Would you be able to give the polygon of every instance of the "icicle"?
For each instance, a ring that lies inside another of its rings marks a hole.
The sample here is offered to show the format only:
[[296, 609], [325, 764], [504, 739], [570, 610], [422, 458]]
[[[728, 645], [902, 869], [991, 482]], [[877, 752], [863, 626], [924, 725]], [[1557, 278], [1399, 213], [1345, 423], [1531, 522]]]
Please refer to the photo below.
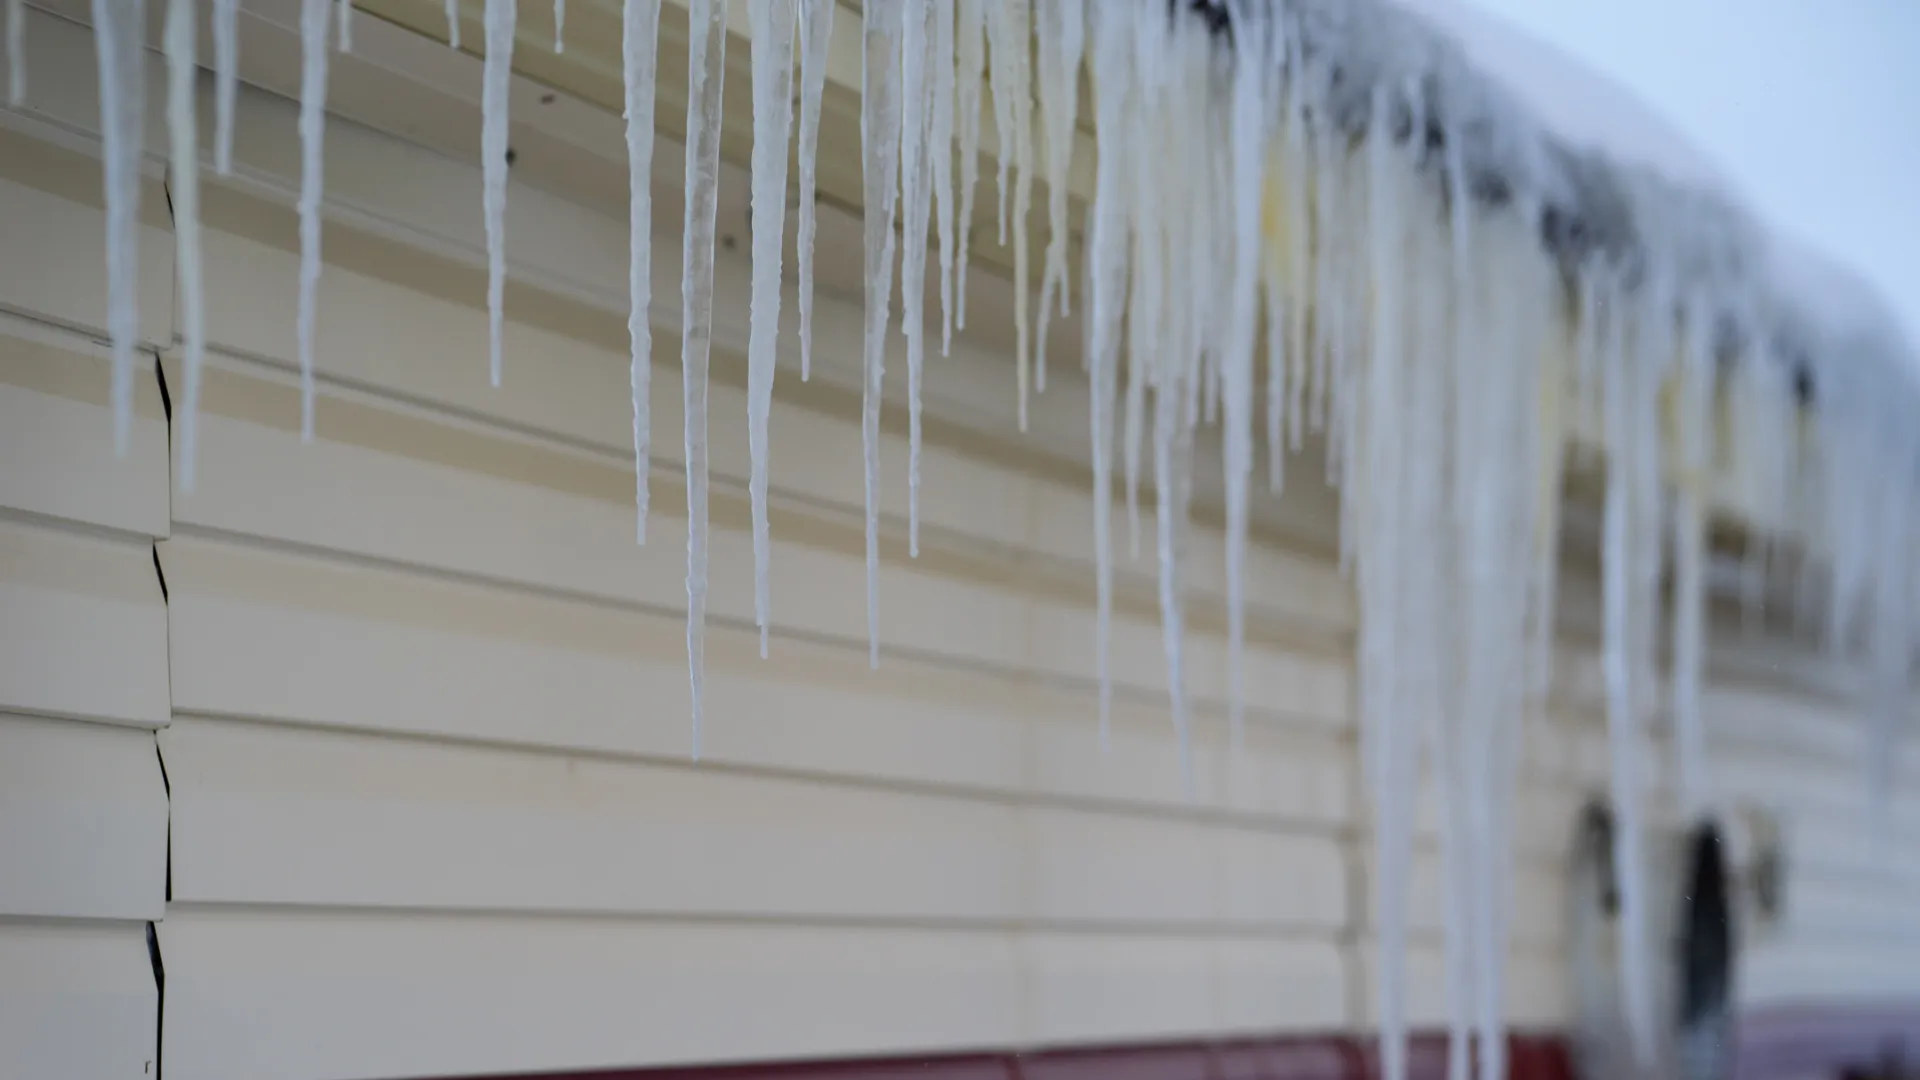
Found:
[[553, 0], [553, 33], [554, 51], [557, 55], [565, 53], [564, 32], [566, 13], [566, 0]]
[[302, 32], [303, 56], [299, 124], [302, 153], [302, 181], [299, 202], [300, 237], [301, 245], [297, 332], [302, 398], [302, 440], [313, 440], [315, 399], [314, 359], [317, 324], [317, 289], [321, 272], [321, 232], [320, 209], [323, 185], [322, 146], [327, 88], [329, 0], [302, 0]]
[[[1388, 189], [1391, 144], [1377, 137], [1365, 144], [1365, 175], [1369, 198], [1371, 248], [1363, 251], [1375, 292], [1369, 356], [1361, 377], [1369, 444], [1361, 458], [1366, 471], [1363, 491], [1347, 486], [1344, 499], [1367, 516], [1365, 543], [1380, 545], [1380, 558], [1364, 559], [1359, 577], [1364, 612], [1389, 612], [1387, 619], [1362, 618], [1361, 681], [1367, 695], [1362, 713], [1364, 742], [1374, 805], [1375, 861], [1380, 873], [1374, 895], [1380, 977], [1376, 989], [1383, 1080], [1404, 1080], [1406, 1069], [1405, 968], [1406, 894], [1411, 829], [1405, 806], [1417, 759], [1408, 736], [1408, 710], [1419, 706], [1405, 688], [1399, 637], [1407, 631], [1409, 601], [1404, 587], [1413, 571], [1402, 565], [1394, 540], [1404, 534], [1401, 470], [1408, 464], [1400, 442], [1405, 433], [1401, 358], [1401, 300], [1396, 272], [1404, 255], [1397, 200]], [[1384, 115], [1385, 90], [1375, 90], [1374, 118]]]
[[637, 543], [645, 544], [649, 509], [650, 448], [651, 302], [651, 173], [654, 145], [659, 0], [625, 0], [623, 11], [623, 66], [625, 93], [624, 112], [629, 171], [629, 303], [630, 373], [636, 477]]
[[942, 356], [949, 356], [955, 320], [956, 205], [953, 163], [956, 81], [955, 0], [933, 0], [932, 11], [934, 22], [931, 43], [933, 62], [932, 117], [928, 133], [939, 250], [942, 315]]
[[1182, 389], [1176, 379], [1164, 379], [1156, 389], [1154, 437], [1159, 573], [1159, 594], [1170, 706], [1179, 744], [1182, 778], [1190, 793], [1194, 779], [1184, 673], [1184, 595], [1182, 568], [1185, 531], [1185, 507], [1186, 469], [1190, 455], [1192, 429], [1180, 421]]
[[129, 450], [133, 412], [135, 342], [139, 334], [137, 279], [142, 146], [144, 129], [144, 0], [93, 0], [92, 10], [99, 70], [106, 212], [106, 249], [108, 296], [107, 324], [112, 348], [112, 399], [116, 453], [123, 455]]
[[899, 193], [900, 138], [902, 113], [900, 52], [902, 0], [868, 0], [863, 23], [862, 117], [866, 307], [862, 425], [865, 474], [865, 533], [870, 667], [879, 667], [878, 523], [879, 517], [879, 425], [895, 251], [894, 220]]
[[339, 0], [338, 29], [338, 49], [342, 52], [351, 53], [353, 48], [352, 29], [353, 4], [351, 0]]
[[1640, 620], [1634, 608], [1648, 599], [1642, 584], [1649, 571], [1641, 535], [1647, 529], [1645, 495], [1654, 447], [1643, 436], [1651, 406], [1651, 359], [1639, 350], [1627, 350], [1623, 341], [1632, 326], [1622, 309], [1628, 305], [1616, 299], [1601, 376], [1603, 380], [1607, 481], [1603, 544], [1603, 664], [1606, 685], [1613, 802], [1617, 820], [1613, 849], [1621, 902], [1619, 943], [1626, 1023], [1634, 1053], [1643, 1067], [1651, 1064], [1655, 1026], [1645, 952], [1646, 884], [1642, 859], [1639, 697], [1640, 652], [1644, 645], [1633, 634]]
[[928, 19], [932, 0], [906, 0], [903, 11], [901, 56], [903, 108], [900, 152], [902, 233], [901, 282], [904, 333], [907, 343], [909, 396], [909, 557], [918, 557], [922, 398], [921, 393], [925, 348], [924, 304], [927, 239], [932, 192], [929, 180], [929, 130], [933, 101], [928, 75], [930, 45]]
[[1049, 231], [1041, 293], [1039, 327], [1036, 335], [1035, 386], [1043, 392], [1046, 387], [1048, 330], [1056, 295], [1061, 317], [1068, 315], [1068, 185], [1078, 119], [1078, 78], [1086, 41], [1084, 0], [1041, 0], [1037, 18], [1039, 67], [1037, 85], [1046, 140]]
[[[1030, 0], [997, 0], [996, 18], [990, 27], [993, 38], [991, 78], [998, 126], [1000, 160], [1001, 242], [1006, 244], [1010, 230], [1014, 247], [1017, 414], [1020, 431], [1028, 428], [1032, 357], [1027, 219], [1032, 195], [1032, 113], [1030, 55], [1032, 24]], [[1013, 174], [1011, 226], [1006, 209], [1010, 168]]]
[[798, 238], [801, 368], [803, 382], [810, 378], [814, 289], [814, 252], [817, 223], [817, 186], [818, 134], [836, 0], [800, 0], [803, 29], [800, 40], [801, 104], [799, 127], [799, 212]]
[[1230, 129], [1233, 272], [1229, 282], [1226, 345], [1221, 364], [1225, 402], [1226, 579], [1229, 634], [1228, 681], [1230, 740], [1236, 753], [1244, 743], [1244, 647], [1245, 617], [1244, 579], [1252, 466], [1252, 417], [1259, 286], [1264, 236], [1261, 217], [1268, 139], [1270, 50], [1268, 37], [1261, 30], [1272, 31], [1272, 23], [1242, 22], [1235, 43]]
[[989, 6], [984, 28], [991, 41], [989, 82], [992, 88], [997, 141], [998, 241], [1004, 247], [1009, 241], [1009, 210], [1012, 191], [1011, 173], [1018, 159], [1015, 102], [1024, 91], [1017, 85], [1016, 66], [1024, 63], [1029, 40], [1023, 0], [981, 0]]
[[958, 109], [957, 126], [961, 170], [955, 279], [955, 327], [964, 328], [966, 311], [966, 285], [979, 165], [983, 79], [986, 57], [987, 0], [958, 0], [956, 96]]
[[[1285, 420], [1288, 380], [1286, 341], [1288, 325], [1285, 285], [1275, 258], [1264, 254], [1261, 259], [1267, 338], [1267, 393], [1265, 407], [1266, 437], [1268, 449], [1269, 492], [1278, 496], [1284, 490]], [[1263, 207], [1263, 226], [1266, 215]]]
[[1119, 356], [1119, 336], [1123, 318], [1128, 254], [1126, 171], [1131, 165], [1131, 133], [1126, 129], [1133, 21], [1110, 12], [1095, 17], [1095, 91], [1100, 129], [1109, 135], [1099, 143], [1096, 186], [1089, 245], [1090, 318], [1088, 356], [1093, 476], [1094, 529], [1097, 575], [1096, 644], [1100, 743], [1103, 750], [1110, 746], [1111, 701], [1112, 533], [1111, 521], [1114, 383]]
[[773, 393], [780, 314], [788, 156], [792, 113], [792, 77], [796, 11], [792, 0], [749, 0], [752, 52], [754, 135], [751, 167], [752, 271], [748, 378], [750, 474], [755, 572], [755, 615], [763, 659], [767, 654], [770, 622], [768, 506], [768, 426]]
[[1163, 223], [1165, 193], [1161, 182], [1163, 162], [1156, 145], [1166, 111], [1160, 104], [1164, 99], [1166, 36], [1135, 33], [1136, 93], [1130, 103], [1135, 113], [1122, 124], [1137, 126], [1143, 135], [1129, 140], [1135, 217], [1128, 322], [1128, 366], [1123, 443], [1123, 461], [1130, 558], [1138, 560], [1140, 552], [1139, 478], [1146, 423], [1145, 394], [1165, 332], [1167, 292], [1164, 286], [1167, 235]]
[[215, 163], [218, 174], [226, 175], [230, 172], [237, 85], [237, 54], [238, 44], [237, 21], [240, 0], [213, 0], [212, 34], [215, 54], [216, 94]]
[[445, 0], [444, 4], [450, 47], [456, 50], [460, 49], [461, 39], [460, 14], [460, 0]]
[[513, 53], [517, 22], [517, 0], [486, 0], [485, 13], [486, 52], [483, 73], [483, 121], [482, 146], [485, 226], [488, 257], [489, 366], [491, 385], [501, 386], [505, 255], [504, 214], [507, 191], [509, 140], [508, 115]]
[[168, 64], [168, 99], [170, 194], [174, 214], [185, 375], [181, 429], [180, 485], [185, 492], [194, 488], [197, 453], [198, 408], [205, 348], [204, 299], [199, 201], [199, 154], [195, 100], [197, 26], [194, 0], [169, 0], [163, 41]]
[[696, 761], [700, 755], [704, 681], [704, 628], [708, 591], [708, 384], [713, 312], [713, 280], [726, 39], [727, 0], [692, 0], [690, 7], [689, 65], [683, 266], [683, 369], [688, 517], [688, 643], [692, 690], [692, 756]]
[[1681, 820], [1691, 823], [1704, 807], [1704, 734], [1700, 712], [1700, 689], [1704, 663], [1705, 570], [1706, 546], [1703, 496], [1708, 477], [1712, 392], [1711, 311], [1698, 299], [1686, 311], [1686, 338], [1681, 356], [1675, 436], [1679, 454], [1674, 539], [1675, 574], [1673, 604], [1672, 710]]
[[7, 51], [9, 78], [8, 98], [10, 106], [17, 107], [24, 103], [26, 83], [25, 46], [25, 0], [7, 0], [6, 21]]

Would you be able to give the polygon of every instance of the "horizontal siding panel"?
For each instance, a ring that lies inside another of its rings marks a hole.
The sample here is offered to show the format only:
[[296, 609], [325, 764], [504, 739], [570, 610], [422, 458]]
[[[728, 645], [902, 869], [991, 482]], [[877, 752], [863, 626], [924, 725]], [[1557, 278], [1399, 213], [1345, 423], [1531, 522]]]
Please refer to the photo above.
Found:
[[135, 375], [135, 417], [127, 454], [116, 455], [110, 399], [111, 366], [107, 348], [71, 332], [20, 319], [0, 318], [0, 459], [8, 464], [0, 473], [0, 508], [154, 537], [164, 537], [169, 529], [167, 424], [151, 357], [145, 354]]
[[166, 895], [168, 812], [165, 785], [152, 735], [146, 731], [0, 715], [0, 915], [146, 920], [163, 917]]
[[[1515, 947], [1551, 947], [1564, 938], [1569, 902], [1564, 863], [1538, 862], [1521, 858], [1514, 867], [1506, 896], [1509, 914], [1508, 935]], [[1438, 934], [1445, 930], [1448, 898], [1445, 864], [1439, 851], [1416, 852], [1409, 868], [1406, 911], [1410, 931]], [[1376, 866], [1371, 836], [1361, 837], [1363, 853], [1357, 858], [1372, 882]], [[1377, 926], [1373, 904], [1369, 901], [1363, 908], [1363, 926], [1370, 928]]]
[[0, 522], [0, 710], [153, 726], [165, 725], [169, 715], [166, 612], [149, 545], [81, 535], [27, 524]]
[[162, 738], [173, 795], [173, 894], [176, 900], [412, 908], [597, 912], [882, 920], [951, 919], [1047, 923], [1338, 924], [1343, 912], [1341, 858], [1334, 842], [1108, 814], [1042, 808], [674, 766], [626, 763], [182, 718]]
[[170, 1080], [382, 1080], [400, 1076], [473, 1074], [1004, 1047], [1017, 1041], [1017, 977], [1011, 939], [995, 933], [678, 924], [655, 925], [598, 920], [208, 913], [178, 908], [159, 929], [169, 977], [164, 1036]]
[[28, 1078], [98, 1078], [102, 1080], [151, 1080], [156, 1074], [159, 998], [142, 923], [60, 923], [0, 920], [0, 1076]]
[[1019, 824], [1013, 807], [680, 767], [620, 763], [183, 719], [163, 741], [174, 797], [174, 896], [179, 900], [433, 908], [805, 917], [1007, 919], [1019, 914]]
[[1028, 1041], [1039, 1045], [1185, 1038], [1237, 1032], [1325, 1030], [1344, 1021], [1344, 983], [1339, 955], [1330, 941], [1303, 939], [1292, 942], [1048, 935], [1023, 940], [1029, 1007]]
[[[174, 500], [178, 522], [669, 610], [685, 610], [684, 550], [671, 540], [685, 519], [671, 516], [679, 488], [657, 484], [653, 545], [634, 546], [629, 485], [620, 466], [366, 404], [337, 404], [332, 428], [323, 420], [320, 442], [303, 445], [291, 428], [298, 400], [292, 388], [253, 374], [219, 370], [208, 377], [200, 486]], [[1034, 674], [1083, 679], [1093, 675], [1091, 657], [1072, 642], [1093, 640], [1093, 612], [1022, 589], [991, 564], [911, 563], [889, 557], [881, 572], [881, 633], [885, 646]], [[848, 602], [864, 592], [864, 564], [854, 523], [797, 516], [775, 519], [771, 568], [775, 626], [862, 643], [867, 633], [864, 605]], [[1346, 665], [1256, 646], [1248, 652], [1248, 687], [1258, 715], [1302, 716], [1322, 724], [1345, 723]], [[714, 618], [751, 619], [751, 549], [742, 500], [722, 494], [715, 501], [711, 611]], [[1143, 618], [1115, 622], [1116, 681], [1155, 695], [1164, 687], [1157, 626]], [[1191, 636], [1193, 693], [1220, 698], [1224, 650], [1197, 633]]]
[[[55, 324], [105, 333], [108, 316], [104, 205], [101, 198], [102, 164], [92, 144], [82, 153], [21, 133], [19, 122], [0, 117], [0, 250], [17, 253], [58, 252], [60, 256], [47, 258], [16, 257], [0, 260], [0, 308]], [[174, 254], [164, 187], [156, 172], [143, 178], [138, 246], [137, 323], [139, 340], [151, 345], [169, 342], [173, 333]], [[42, 99], [42, 84], [84, 79], [92, 87], [96, 78], [90, 36], [79, 30], [86, 51], [83, 71], [62, 71], [60, 63], [36, 63], [32, 80], [35, 101]], [[50, 57], [77, 28], [62, 21], [31, 14], [27, 33], [34, 42], [34, 58]], [[96, 105], [80, 131], [97, 127], [99, 115]], [[149, 76], [163, 71], [162, 64], [149, 65]]]
[[[160, 546], [169, 584], [174, 703], [180, 711], [525, 744], [585, 752], [683, 756], [689, 747], [683, 620], [183, 536]], [[1198, 724], [1193, 796], [1182, 784], [1177, 742], [1162, 705], [1119, 703], [1110, 752], [1099, 752], [1093, 703], [1086, 695], [899, 660], [870, 672], [863, 655], [813, 642], [784, 642], [762, 661], [752, 632], [711, 627], [703, 756], [708, 760], [807, 772], [1160, 806], [1223, 808], [1281, 821], [1333, 825], [1347, 819], [1346, 746], [1254, 727], [1240, 756], [1231, 753], [1222, 723]]]
[[[1509, 953], [1505, 967], [1504, 1013], [1508, 1026], [1524, 1028], [1558, 1027], [1569, 1022], [1568, 998], [1571, 980], [1563, 959], [1557, 953], [1518, 948]], [[1413, 944], [1406, 951], [1406, 1019], [1411, 1026], [1428, 1028], [1445, 1026], [1449, 1016], [1444, 950], [1440, 945]], [[1381, 973], [1376, 940], [1363, 937], [1355, 949], [1367, 989], [1359, 1026], [1377, 1027], [1379, 1018], [1376, 990]]]
[[[631, 453], [626, 339], [600, 340], [584, 325], [569, 334], [510, 319], [503, 340], [508, 361], [502, 387], [491, 387], [486, 374], [487, 333], [481, 281], [467, 268], [414, 260], [410, 288], [358, 271], [358, 265], [385, 266], [383, 240], [341, 228], [328, 233], [327, 254], [355, 265], [328, 264], [321, 307], [317, 369], [353, 385], [593, 446], [611, 454]], [[1002, 548], [1007, 557], [1054, 560], [1090, 570], [1093, 501], [1086, 483], [1067, 483], [1057, 466], [1025, 470], [1020, 445], [934, 426], [922, 459], [922, 526]], [[235, 352], [292, 363], [296, 256], [291, 247], [291, 209], [262, 207], [213, 194], [207, 216], [217, 226], [207, 234], [210, 340]], [[804, 384], [784, 373], [771, 417], [771, 491], [857, 513], [864, 504], [863, 455], [855, 380], [837, 390], [819, 381]], [[1325, 561], [1255, 545], [1250, 551], [1246, 594], [1254, 610], [1298, 618], [1313, 632], [1338, 636], [1353, 626], [1351, 587]], [[709, 391], [709, 462], [718, 481], [744, 485], [749, 468], [744, 382], [745, 320], [716, 323], [715, 380]], [[653, 369], [651, 432], [657, 472], [677, 475], [685, 441], [679, 364], [662, 361]], [[905, 522], [908, 439], [890, 423], [881, 440], [883, 510], [894, 529]], [[1192, 534], [1191, 588], [1216, 599], [1224, 593], [1224, 536], [1219, 529], [1197, 524]], [[859, 356], [858, 312], [847, 308], [854, 336], [818, 333], [843, 303], [823, 295], [816, 317], [817, 364], [825, 370], [834, 347], [849, 346]], [[656, 295], [656, 357], [671, 362], [679, 305]], [[657, 281], [672, 289], [679, 277], [675, 237], [656, 234]], [[928, 367], [928, 408], [933, 411], [949, 365], [998, 363], [982, 355], [957, 355]], [[746, 305], [746, 277], [721, 275], [715, 284], [720, 310]], [[1154, 572], [1150, 513], [1142, 560], [1116, 564], [1149, 588]], [[564, 214], [550, 197], [532, 205], [516, 201], [516, 223]], [[1115, 502], [1115, 552], [1127, 551], [1126, 523]], [[787, 303], [785, 337], [797, 333], [797, 303]], [[626, 266], [623, 249], [607, 270], [615, 274]], [[537, 363], [538, 378], [513, 376]], [[318, 422], [325, 427], [330, 404], [321, 402]]]

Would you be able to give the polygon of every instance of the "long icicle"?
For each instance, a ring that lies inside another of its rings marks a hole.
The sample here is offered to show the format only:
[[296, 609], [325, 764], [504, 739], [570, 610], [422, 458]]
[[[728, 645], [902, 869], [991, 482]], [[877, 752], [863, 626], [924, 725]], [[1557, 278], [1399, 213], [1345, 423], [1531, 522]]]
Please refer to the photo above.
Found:
[[978, 178], [986, 50], [987, 0], [958, 0], [956, 40], [956, 122], [960, 166], [957, 246], [954, 289], [955, 297], [954, 326], [965, 328], [967, 300], [966, 286]]
[[26, 90], [25, 35], [25, 0], [7, 0], [5, 33], [7, 38], [7, 53], [9, 77], [8, 99], [10, 106], [17, 107], [24, 102]]
[[566, 15], [566, 0], [553, 0], [553, 48], [556, 55], [565, 53], [565, 43], [564, 34]]
[[814, 290], [814, 253], [817, 224], [817, 164], [819, 148], [819, 127], [827, 70], [836, 0], [801, 0], [801, 41], [800, 46], [801, 104], [798, 135], [799, 187], [799, 216], [797, 249], [799, 284], [799, 325], [802, 381], [810, 380]]
[[1049, 241], [1045, 256], [1035, 347], [1035, 386], [1043, 392], [1047, 382], [1047, 338], [1056, 297], [1061, 317], [1068, 314], [1068, 182], [1078, 120], [1078, 80], [1086, 39], [1086, 0], [1040, 0], [1037, 22], [1040, 64], [1037, 77], [1047, 155]]
[[1700, 694], [1704, 662], [1705, 568], [1705, 518], [1701, 497], [1707, 481], [1708, 447], [1711, 419], [1711, 316], [1703, 301], [1697, 300], [1687, 308], [1678, 392], [1677, 442], [1680, 455], [1674, 525], [1673, 665], [1671, 682], [1675, 758], [1682, 820], [1690, 824], [1704, 807], [1703, 765], [1704, 744]]
[[216, 78], [215, 168], [220, 175], [227, 175], [230, 171], [237, 90], [238, 14], [240, 0], [213, 0], [212, 31]]
[[1644, 943], [1646, 897], [1641, 842], [1640, 724], [1638, 714], [1639, 668], [1635, 605], [1645, 600], [1638, 587], [1645, 572], [1639, 534], [1647, 526], [1639, 519], [1644, 509], [1638, 488], [1645, 465], [1641, 459], [1653, 450], [1636, 439], [1643, 425], [1638, 411], [1651, 406], [1644, 393], [1646, 357], [1624, 342], [1632, 325], [1623, 309], [1629, 305], [1616, 295], [1606, 329], [1607, 348], [1602, 371], [1607, 473], [1603, 535], [1603, 664], [1606, 686], [1612, 796], [1616, 824], [1613, 853], [1621, 901], [1619, 952], [1627, 1029], [1636, 1059], [1642, 1067], [1652, 1064], [1654, 1021], [1648, 987]]
[[1125, 129], [1132, 78], [1132, 22], [1116, 8], [1095, 16], [1094, 78], [1098, 123], [1110, 135], [1099, 142], [1095, 194], [1088, 253], [1090, 282], [1088, 356], [1093, 475], [1094, 533], [1097, 580], [1096, 656], [1099, 691], [1098, 714], [1101, 748], [1110, 746], [1111, 716], [1112, 526], [1111, 521], [1114, 388], [1119, 355], [1119, 340], [1125, 309], [1129, 249], [1126, 170], [1131, 166], [1130, 138], [1140, 136]]
[[753, 530], [755, 615], [761, 657], [767, 656], [770, 625], [768, 490], [769, 421], [775, 377], [780, 320], [788, 157], [790, 145], [796, 11], [793, 0], [749, 0], [752, 53], [754, 136], [751, 164], [752, 276], [751, 280], [748, 390], [750, 465], [749, 482]]
[[928, 131], [940, 273], [940, 290], [942, 317], [941, 356], [950, 356], [955, 319], [956, 221], [957, 212], [954, 167], [954, 149], [956, 97], [956, 19], [955, 0], [932, 0], [932, 116]]
[[457, 50], [461, 47], [461, 27], [460, 0], [444, 0], [444, 7], [450, 48]]
[[140, 332], [137, 289], [139, 214], [144, 113], [144, 0], [93, 0], [92, 12], [98, 62], [103, 146], [108, 300], [107, 324], [112, 352], [112, 400], [116, 454], [125, 455], [130, 447], [133, 412], [135, 344]]
[[353, 18], [353, 0], [338, 0], [338, 31], [337, 44], [339, 51], [346, 53], [352, 52], [353, 46], [352, 26]]
[[625, 87], [625, 125], [629, 173], [629, 304], [630, 374], [636, 478], [637, 542], [645, 545], [650, 501], [649, 481], [651, 452], [650, 395], [652, 345], [650, 319], [652, 289], [651, 268], [651, 236], [652, 214], [651, 175], [654, 146], [658, 29], [660, 0], [625, 0], [623, 11], [623, 67]]
[[879, 423], [882, 400], [887, 329], [889, 324], [895, 250], [894, 217], [899, 194], [901, 102], [899, 57], [903, 0], [868, 0], [863, 26], [862, 121], [866, 289], [862, 425], [865, 478], [865, 537], [870, 667], [879, 667]]
[[688, 644], [692, 691], [692, 757], [700, 758], [704, 687], [704, 627], [708, 597], [708, 524], [709, 502], [708, 389], [713, 311], [713, 288], [721, 126], [725, 67], [727, 0], [691, 0], [690, 27], [683, 272], [683, 386], [688, 518]]
[[321, 230], [320, 209], [324, 179], [322, 155], [328, 70], [328, 21], [332, 5], [330, 0], [302, 0], [302, 34], [303, 56], [299, 124], [302, 153], [302, 181], [299, 199], [300, 263], [297, 333], [301, 385], [302, 441], [313, 441], [315, 426], [315, 341], [317, 330], [317, 292], [321, 271]]
[[198, 431], [198, 408], [205, 351], [204, 297], [199, 199], [199, 154], [195, 95], [197, 27], [194, 0], [169, 0], [164, 33], [164, 46], [168, 64], [168, 101], [170, 196], [174, 214], [185, 375], [181, 426], [180, 485], [183, 491], [194, 490]]
[[1264, 238], [1261, 219], [1268, 137], [1270, 52], [1265, 34], [1274, 24], [1246, 20], [1244, 5], [1232, 4], [1229, 10], [1240, 15], [1234, 62], [1230, 126], [1233, 261], [1228, 305], [1229, 319], [1223, 363], [1225, 408], [1226, 578], [1229, 635], [1228, 682], [1230, 741], [1236, 753], [1244, 743], [1244, 654], [1245, 608], [1243, 585], [1246, 555], [1252, 461], [1252, 414], [1261, 258]]
[[925, 275], [928, 257], [927, 242], [932, 193], [930, 180], [928, 136], [933, 102], [928, 73], [930, 50], [929, 18], [932, 0], [906, 0], [903, 13], [901, 54], [903, 108], [900, 152], [902, 233], [901, 254], [902, 327], [907, 344], [909, 396], [909, 557], [918, 557], [920, 465], [922, 441], [921, 387], [925, 352]]
[[482, 141], [483, 202], [488, 263], [489, 372], [492, 386], [498, 388], [502, 380], [505, 265], [506, 242], [504, 219], [509, 167], [509, 136], [508, 115], [513, 55], [517, 23], [517, 0], [486, 0], [482, 111], [483, 120]]

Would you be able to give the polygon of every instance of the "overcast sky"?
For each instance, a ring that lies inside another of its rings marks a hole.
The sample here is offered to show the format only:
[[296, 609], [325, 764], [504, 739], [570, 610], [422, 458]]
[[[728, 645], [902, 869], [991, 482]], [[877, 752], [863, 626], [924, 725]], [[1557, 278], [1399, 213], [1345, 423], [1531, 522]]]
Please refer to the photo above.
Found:
[[1920, 0], [1468, 0], [1474, 5], [1535, 34], [1629, 88], [1707, 154], [1761, 218], [1855, 269], [1879, 287], [1916, 345], [1920, 340]]

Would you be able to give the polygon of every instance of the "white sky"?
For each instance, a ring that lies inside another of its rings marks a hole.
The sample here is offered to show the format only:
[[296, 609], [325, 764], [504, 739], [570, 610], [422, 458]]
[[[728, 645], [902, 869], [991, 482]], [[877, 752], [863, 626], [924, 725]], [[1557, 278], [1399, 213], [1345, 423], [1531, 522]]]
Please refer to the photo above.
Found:
[[1468, 0], [1474, 6], [1544, 39], [1626, 87], [1712, 159], [1750, 207], [1775, 228], [1833, 256], [1877, 286], [1915, 343], [1920, 343], [1920, 81], [1920, 0]]

